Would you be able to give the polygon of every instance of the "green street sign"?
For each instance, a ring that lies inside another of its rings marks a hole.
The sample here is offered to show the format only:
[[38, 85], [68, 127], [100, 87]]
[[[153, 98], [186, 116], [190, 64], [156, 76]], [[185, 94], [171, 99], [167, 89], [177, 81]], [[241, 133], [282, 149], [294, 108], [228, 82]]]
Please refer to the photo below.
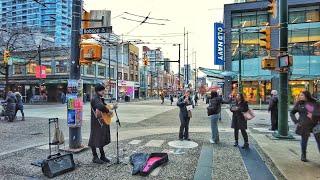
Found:
[[15, 57], [11, 57], [10, 56], [9, 61], [16, 62], [23, 62], [26, 60], [24, 59]]

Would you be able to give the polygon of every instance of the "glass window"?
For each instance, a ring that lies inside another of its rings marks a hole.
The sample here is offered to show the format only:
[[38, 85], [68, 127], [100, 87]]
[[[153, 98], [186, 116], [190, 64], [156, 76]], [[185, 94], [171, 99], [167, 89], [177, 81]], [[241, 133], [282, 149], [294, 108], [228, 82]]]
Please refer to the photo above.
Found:
[[13, 67], [13, 74], [18, 75], [19, 75], [23, 74], [24, 70], [24, 65], [14, 64]]
[[258, 13], [257, 18], [257, 26], [264, 26], [269, 22], [268, 19], [268, 14], [263, 14], [259, 13], [261, 14]]
[[122, 80], [122, 72], [118, 72], [118, 80]]
[[68, 67], [68, 63], [67, 61], [69, 60], [57, 60], [55, 66], [55, 72], [58, 73], [67, 73]]
[[93, 65], [88, 65], [87, 68], [87, 73], [85, 74], [89, 75], [93, 75], [94, 77], [95, 73], [95, 64], [91, 64]]
[[46, 73], [47, 75], [52, 74], [52, 70], [51, 61], [42, 61], [42, 63], [41, 64], [46, 67]]
[[32, 61], [28, 64], [27, 64], [26, 68], [27, 66], [27, 74], [35, 74], [36, 73], [36, 69], [37, 63], [34, 61]]
[[128, 80], [128, 73], [124, 73], [124, 80]]
[[[113, 67], [111, 67], [110, 70], [111, 79], [114, 79], [114, 74], [115, 72]], [[109, 77], [109, 68], [107, 68], [107, 77]]]
[[105, 71], [106, 73], [105, 69], [105, 66], [99, 65], [98, 66], [98, 76], [105, 77]]
[[305, 22], [305, 12], [303, 11], [293, 11], [292, 9], [291, 13], [289, 10], [289, 23], [293, 23], [292, 24], [296, 23], [300, 23]]

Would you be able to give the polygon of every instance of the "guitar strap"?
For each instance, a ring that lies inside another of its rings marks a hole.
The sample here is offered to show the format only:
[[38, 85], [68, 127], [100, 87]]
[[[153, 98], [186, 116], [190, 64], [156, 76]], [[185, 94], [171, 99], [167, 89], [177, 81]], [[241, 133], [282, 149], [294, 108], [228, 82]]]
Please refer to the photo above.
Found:
[[103, 124], [100, 119], [101, 118], [97, 118], [97, 116], [93, 108], [92, 107], [91, 105], [91, 111], [92, 111], [94, 115], [101, 127], [102, 129], [103, 126]]

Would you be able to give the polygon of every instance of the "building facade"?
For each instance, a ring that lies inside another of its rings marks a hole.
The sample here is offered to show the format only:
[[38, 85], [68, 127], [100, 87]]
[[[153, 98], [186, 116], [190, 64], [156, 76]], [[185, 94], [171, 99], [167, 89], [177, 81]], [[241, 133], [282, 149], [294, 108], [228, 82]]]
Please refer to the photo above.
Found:
[[[261, 100], [266, 101], [270, 95], [271, 89], [278, 89], [279, 79], [278, 72], [261, 69], [261, 61], [263, 57], [267, 55], [267, 51], [259, 46], [260, 40], [264, 35], [251, 32], [256, 32], [264, 28], [266, 24], [273, 26], [278, 25], [278, 18], [273, 18], [267, 11], [268, 1], [243, 1], [243, 3], [225, 4], [224, 11], [225, 41], [225, 70], [238, 72], [239, 68], [239, 59], [242, 63], [242, 78], [243, 92], [247, 100], [253, 103], [257, 103]], [[289, 20], [288, 31], [288, 53], [293, 55], [293, 67], [291, 68], [289, 86], [289, 98], [290, 102], [294, 102], [299, 92], [305, 89], [310, 90], [314, 95], [319, 94], [320, 90], [320, 49], [318, 45], [320, 40], [320, 4], [318, 0], [290, 0], [288, 3]], [[279, 30], [276, 28], [272, 28], [271, 35], [271, 48], [275, 50], [279, 48]], [[237, 90], [237, 83], [226, 80], [225, 85], [227, 94]], [[272, 51], [271, 55], [276, 57], [278, 53], [277, 51]], [[241, 49], [239, 49], [239, 37], [241, 44]]]
[[43, 0], [38, 3], [33, 0], [1, 0], [0, 16], [1, 18], [0, 27], [5, 29], [27, 27], [31, 29], [37, 29], [44, 33], [54, 37], [56, 46], [70, 46], [71, 32], [72, 5], [72, 1], [68, 0], [63, 0], [59, 1], [53, 0]]

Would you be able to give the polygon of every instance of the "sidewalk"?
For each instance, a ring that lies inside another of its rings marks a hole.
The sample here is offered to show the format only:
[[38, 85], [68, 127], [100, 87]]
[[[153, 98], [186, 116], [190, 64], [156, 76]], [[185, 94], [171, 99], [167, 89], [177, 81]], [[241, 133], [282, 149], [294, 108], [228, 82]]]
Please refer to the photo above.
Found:
[[[313, 136], [309, 140], [307, 158], [311, 161], [307, 163], [300, 161], [300, 156], [301, 152], [300, 147], [300, 137], [293, 133], [295, 127], [291, 121], [289, 120], [290, 133], [294, 135], [296, 139], [294, 140], [274, 140], [272, 137], [272, 132], [268, 130], [269, 126], [262, 128], [252, 127], [251, 125], [260, 119], [268, 118], [266, 117], [269, 115], [262, 111], [255, 111], [256, 115], [256, 119], [252, 120], [249, 124], [250, 128], [250, 134], [257, 142], [259, 146], [266, 155], [271, 159], [273, 163], [280, 171], [285, 178], [291, 180], [299, 179], [306, 180], [320, 180], [320, 154]], [[228, 113], [228, 114], [231, 119], [231, 113]]]

